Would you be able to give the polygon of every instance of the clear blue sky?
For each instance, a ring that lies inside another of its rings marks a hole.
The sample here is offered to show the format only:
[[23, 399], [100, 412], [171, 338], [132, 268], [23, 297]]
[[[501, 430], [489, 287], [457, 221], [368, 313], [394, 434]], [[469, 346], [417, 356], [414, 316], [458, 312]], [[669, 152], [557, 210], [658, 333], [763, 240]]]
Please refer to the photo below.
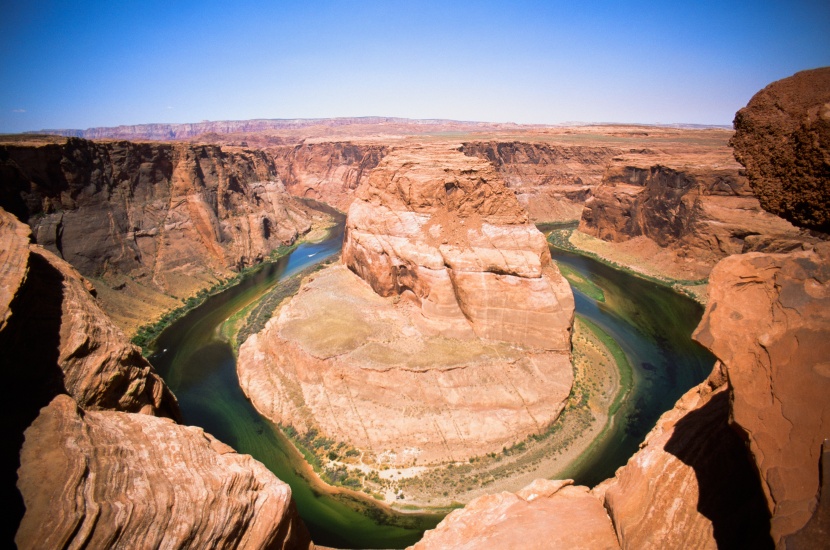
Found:
[[486, 1], [273, 2], [153, 1], [18, 1], [3, 1], [0, 22], [0, 132], [145, 123], [235, 119], [360, 116], [370, 115], [529, 123], [556, 123], [565, 121], [730, 124], [736, 111], [766, 84], [801, 70], [830, 65], [830, 1], [704, 1], [700, 2]]

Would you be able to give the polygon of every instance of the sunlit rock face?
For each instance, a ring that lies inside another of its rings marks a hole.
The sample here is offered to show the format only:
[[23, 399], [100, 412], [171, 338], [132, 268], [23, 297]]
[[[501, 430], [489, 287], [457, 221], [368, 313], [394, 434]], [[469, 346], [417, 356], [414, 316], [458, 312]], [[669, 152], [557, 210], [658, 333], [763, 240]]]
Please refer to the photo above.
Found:
[[83, 411], [69, 396], [59, 395], [45, 408], [25, 433], [18, 484], [27, 509], [15, 540], [20, 549], [75, 547], [106, 548], [301, 548], [310, 546], [310, 539], [292, 504], [290, 488], [249, 455], [240, 455], [199, 428], [180, 426], [167, 419], [112, 411]]
[[813, 250], [781, 254], [749, 254], [730, 257], [716, 266], [711, 277], [709, 306], [694, 336], [722, 361], [728, 373], [731, 387], [731, 420], [744, 436], [755, 459], [772, 518], [772, 535], [776, 541], [804, 526], [815, 510], [819, 486], [819, 465], [823, 440], [830, 435], [830, 362], [830, 244], [822, 244]]
[[442, 464], [502, 450], [545, 428], [559, 416], [574, 380], [569, 355], [574, 303], [570, 289], [553, 264], [545, 240], [488, 163], [451, 149], [419, 146], [391, 152], [378, 165], [350, 208], [342, 264], [310, 276], [296, 296], [280, 308], [262, 332], [251, 337], [239, 350], [238, 370], [242, 387], [258, 409], [274, 421], [306, 433], [312, 429], [338, 441], [343, 441], [383, 461], [398, 465]]
[[382, 296], [409, 295], [420, 304], [425, 323], [447, 336], [483, 338], [504, 341], [535, 348], [567, 352], [570, 347], [570, 331], [573, 313], [573, 299], [569, 286], [552, 263], [545, 239], [528, 220], [526, 213], [489, 163], [455, 151], [422, 147], [391, 152], [379, 165], [350, 208], [342, 261]]
[[163, 311], [179, 305], [181, 299], [234, 274], [240, 268], [260, 261], [281, 245], [290, 244], [311, 227], [311, 213], [286, 192], [278, 178], [272, 160], [262, 152], [233, 147], [187, 144], [112, 142], [101, 143], [71, 138], [62, 143], [0, 144], [0, 205], [31, 226], [34, 241], [69, 263], [86, 277], [96, 279], [104, 307], [123, 328], [136, 328]]

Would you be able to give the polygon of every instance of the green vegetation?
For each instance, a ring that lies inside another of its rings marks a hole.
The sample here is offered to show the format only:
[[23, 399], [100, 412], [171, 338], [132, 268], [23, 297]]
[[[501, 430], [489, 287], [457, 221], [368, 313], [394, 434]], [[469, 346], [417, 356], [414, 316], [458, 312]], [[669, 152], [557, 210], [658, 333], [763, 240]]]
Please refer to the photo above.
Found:
[[561, 273], [572, 286], [590, 298], [600, 302], [605, 302], [605, 297], [603, 290], [592, 281], [583, 277], [573, 268], [565, 264], [557, 264]]
[[[234, 276], [218, 282], [209, 289], [203, 289], [183, 301], [183, 305], [167, 312], [155, 322], [140, 327], [131, 342], [140, 347], [144, 356], [149, 356], [153, 351], [153, 344], [158, 337], [166, 328], [192, 310], [200, 306], [211, 296], [218, 294], [240, 282], [247, 275], [262, 268], [265, 262], [242, 269]], [[273, 262], [293, 251], [299, 243], [281, 246], [273, 251], [266, 262]]]
[[612, 355], [620, 376], [619, 390], [617, 394], [609, 407], [609, 418], [613, 416], [619, 409], [623, 399], [633, 384], [633, 370], [624, 352], [617, 342], [597, 325], [585, 317], [577, 314], [576, 317], [587, 327]]

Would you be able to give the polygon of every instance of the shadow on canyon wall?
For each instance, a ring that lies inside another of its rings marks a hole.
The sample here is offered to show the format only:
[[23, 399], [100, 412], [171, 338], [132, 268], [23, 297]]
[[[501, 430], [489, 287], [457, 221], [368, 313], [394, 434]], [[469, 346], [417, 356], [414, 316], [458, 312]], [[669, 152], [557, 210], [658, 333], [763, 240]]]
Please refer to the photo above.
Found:
[[3, 383], [0, 387], [0, 417], [4, 436], [0, 445], [0, 500], [5, 503], [3, 518], [0, 522], [0, 540], [12, 542], [25, 510], [22, 497], [16, 486], [24, 430], [31, 424], [45, 406], [59, 393], [67, 393], [63, 381], [63, 373], [58, 365], [63, 297], [63, 275], [40, 254], [30, 254], [28, 275], [18, 294], [10, 304], [12, 314], [6, 327], [0, 334], [0, 347], [3, 351]]
[[695, 470], [699, 489], [697, 510], [713, 523], [714, 536], [719, 549], [773, 549], [775, 544], [770, 536], [770, 516], [756, 468], [742, 439], [729, 425], [729, 393], [724, 391], [714, 395], [708, 403], [699, 409], [690, 412], [677, 422], [672, 436], [664, 449]]

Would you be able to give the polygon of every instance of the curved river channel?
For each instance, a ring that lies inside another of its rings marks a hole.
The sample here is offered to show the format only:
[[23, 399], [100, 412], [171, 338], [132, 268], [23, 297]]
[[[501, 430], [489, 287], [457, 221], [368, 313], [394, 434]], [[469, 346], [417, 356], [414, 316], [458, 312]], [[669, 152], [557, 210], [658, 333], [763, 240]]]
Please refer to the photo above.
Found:
[[[308, 470], [301, 457], [272, 423], [258, 414], [239, 388], [232, 348], [220, 337], [219, 328], [234, 313], [258, 300], [283, 279], [340, 252], [344, 226], [341, 222], [324, 242], [300, 245], [289, 255], [253, 271], [237, 285], [213, 296], [169, 327], [158, 337], [150, 360], [178, 397], [185, 424], [200, 426], [241, 453], [251, 454], [291, 486], [296, 505], [316, 544], [345, 548], [401, 548], [419, 540], [424, 530], [433, 527], [441, 518], [435, 515], [406, 515], [405, 527], [388, 525], [383, 521], [384, 513], [359, 512], [347, 503], [315, 489], [297, 471]], [[593, 485], [610, 476], [629, 459], [661, 413], [671, 408], [682, 394], [708, 376], [715, 359], [689, 338], [702, 314], [702, 308], [693, 301], [666, 288], [609, 267], [595, 260], [550, 248], [555, 260], [568, 266], [603, 290], [606, 301], [598, 302], [574, 289], [577, 313], [593, 321], [620, 344], [633, 369], [633, 386], [602, 438], [563, 477], [574, 478], [577, 484]]]

